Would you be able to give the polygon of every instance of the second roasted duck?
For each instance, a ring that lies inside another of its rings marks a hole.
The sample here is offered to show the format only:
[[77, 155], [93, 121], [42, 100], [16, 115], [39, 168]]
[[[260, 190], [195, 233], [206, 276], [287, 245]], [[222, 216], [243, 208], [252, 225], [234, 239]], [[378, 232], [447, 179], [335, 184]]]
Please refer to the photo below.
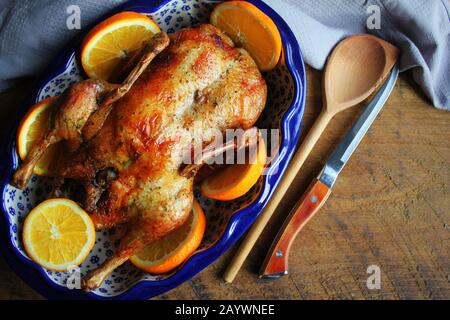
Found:
[[68, 195], [78, 201], [89, 214], [98, 230], [125, 223], [128, 229], [114, 255], [83, 279], [83, 286], [87, 291], [98, 287], [111, 271], [122, 264], [148, 244], [164, 236], [184, 223], [192, 207], [194, 177], [181, 172], [187, 146], [204, 148], [212, 141], [216, 132], [236, 128], [249, 129], [254, 125], [265, 105], [267, 92], [266, 84], [254, 61], [245, 50], [234, 47], [233, 42], [216, 27], [207, 24], [196, 27], [184, 29], [168, 36], [164, 33], [157, 34], [142, 51], [142, 55], [131, 73], [120, 86], [97, 80], [87, 80], [70, 87], [59, 100], [47, 133], [41, 143], [35, 146], [13, 176], [12, 184], [20, 188], [25, 187], [32, 173], [33, 167], [43, 152], [50, 144], [63, 140], [67, 141], [70, 159], [58, 169], [55, 196]]

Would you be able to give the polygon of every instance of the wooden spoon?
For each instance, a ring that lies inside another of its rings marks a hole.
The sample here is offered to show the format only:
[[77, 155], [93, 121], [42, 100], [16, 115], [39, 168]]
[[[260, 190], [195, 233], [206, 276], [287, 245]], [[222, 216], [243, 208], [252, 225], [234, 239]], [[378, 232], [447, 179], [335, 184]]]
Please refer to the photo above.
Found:
[[339, 43], [335, 48], [329, 58], [324, 72], [323, 83], [324, 105], [320, 114], [303, 142], [293, 157], [291, 162], [266, 208], [259, 216], [253, 225], [224, 274], [225, 281], [229, 283], [233, 281], [241, 266], [275, 210], [329, 122], [337, 113], [360, 103], [371, 95], [375, 90], [385, 79], [394, 65], [398, 55], [398, 49], [386, 41], [371, 35], [353, 35]]

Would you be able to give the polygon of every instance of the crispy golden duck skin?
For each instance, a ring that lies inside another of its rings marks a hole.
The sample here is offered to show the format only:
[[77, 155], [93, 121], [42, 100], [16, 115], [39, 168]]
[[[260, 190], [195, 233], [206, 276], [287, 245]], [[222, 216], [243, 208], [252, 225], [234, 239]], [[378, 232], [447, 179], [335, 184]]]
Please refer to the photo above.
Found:
[[[193, 145], [204, 145], [213, 139], [215, 133], [235, 128], [249, 129], [254, 125], [265, 105], [267, 92], [266, 84], [255, 63], [245, 50], [236, 48], [230, 39], [214, 26], [205, 24], [194, 28], [187, 28], [170, 35], [170, 44], [164, 32], [154, 37], [144, 52], [144, 56], [120, 87], [92, 80], [87, 80], [78, 85], [88, 92], [70, 98], [80, 105], [86, 105], [84, 112], [90, 116], [81, 118], [82, 128], [77, 127], [69, 137], [75, 136], [77, 143], [70, 143], [78, 147], [70, 156], [70, 161], [62, 167], [58, 174], [59, 187], [68, 181], [74, 181], [85, 189], [84, 199], [79, 201], [90, 214], [97, 230], [112, 227], [120, 223], [126, 223], [127, 230], [117, 251], [97, 269], [90, 272], [82, 281], [84, 290], [96, 289], [109, 274], [148, 244], [166, 235], [185, 221], [192, 207], [194, 178], [192, 174], [181, 174], [186, 147]], [[12, 183], [20, 188], [26, 185], [35, 160], [27, 158], [13, 177]], [[63, 135], [59, 136], [55, 126], [49, 130], [50, 142], [44, 141], [30, 153], [35, 157], [52, 142], [69, 138]], [[61, 117], [70, 107], [65, 102], [56, 112], [55, 118]], [[92, 103], [94, 95], [100, 104]], [[78, 103], [88, 98], [90, 103]], [[96, 89], [85, 89], [88, 84]], [[62, 193], [57, 187], [56, 194]], [[71, 96], [72, 87], [67, 94]]]

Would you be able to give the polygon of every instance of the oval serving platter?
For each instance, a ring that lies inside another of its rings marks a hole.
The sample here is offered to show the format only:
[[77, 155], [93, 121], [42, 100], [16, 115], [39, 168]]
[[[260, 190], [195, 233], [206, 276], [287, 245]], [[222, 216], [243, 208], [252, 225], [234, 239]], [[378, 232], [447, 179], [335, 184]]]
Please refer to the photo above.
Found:
[[[274, 10], [259, 0], [249, 0], [272, 18], [279, 30], [283, 41], [283, 55], [279, 64], [273, 71], [263, 74], [268, 86], [268, 101], [266, 107], [257, 124], [260, 129], [280, 129], [279, 150], [267, 169], [266, 173], [247, 195], [233, 201], [223, 202], [202, 198], [197, 191], [196, 196], [201, 203], [207, 217], [207, 230], [200, 248], [181, 266], [170, 274], [158, 276], [146, 274], [128, 263], [115, 270], [100, 288], [88, 293], [73, 289], [68, 289], [67, 282], [77, 271], [82, 275], [101, 264], [105, 259], [113, 253], [119, 242], [118, 238], [119, 230], [113, 229], [97, 233], [97, 241], [91, 253], [78, 270], [67, 272], [52, 272], [44, 269], [28, 258], [21, 243], [21, 226], [25, 217], [32, 208], [45, 199], [51, 190], [52, 179], [34, 176], [26, 189], [22, 191], [9, 185], [9, 179], [20, 161], [16, 152], [15, 137], [18, 123], [31, 105], [47, 97], [59, 95], [70, 85], [86, 77], [77, 59], [83, 34], [73, 40], [71, 45], [57, 57], [38, 82], [36, 89], [19, 111], [18, 118], [10, 134], [8, 142], [3, 146], [1, 157], [2, 180], [0, 185], [2, 200], [2, 213], [0, 220], [1, 252], [10, 266], [33, 288], [45, 297], [62, 299], [147, 299], [167, 291], [190, 279], [214, 261], [236, 242], [251, 225], [266, 205], [293, 155], [299, 136], [305, 101], [306, 79], [303, 59], [297, 41], [288, 26]], [[185, 27], [208, 21], [211, 10], [220, 1], [208, 0], [162, 0], [158, 1], [134, 0], [120, 6], [98, 21], [121, 11], [134, 11], [149, 15], [160, 27], [163, 31], [170, 33]]]

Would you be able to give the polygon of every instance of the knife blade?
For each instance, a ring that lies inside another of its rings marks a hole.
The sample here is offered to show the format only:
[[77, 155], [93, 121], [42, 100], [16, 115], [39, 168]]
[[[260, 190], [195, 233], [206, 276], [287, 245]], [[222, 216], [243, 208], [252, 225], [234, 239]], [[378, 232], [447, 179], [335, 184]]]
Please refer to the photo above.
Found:
[[260, 270], [260, 277], [265, 278], [278, 278], [288, 273], [288, 259], [291, 245], [296, 236], [303, 227], [323, 205], [329, 197], [332, 188], [339, 174], [357, 147], [386, 102], [394, 87], [399, 73], [397, 64], [392, 70], [390, 75], [354, 124], [341, 141], [338, 146], [330, 156], [318, 177], [313, 181], [311, 185], [290, 213], [279, 231], [268, 252]]

